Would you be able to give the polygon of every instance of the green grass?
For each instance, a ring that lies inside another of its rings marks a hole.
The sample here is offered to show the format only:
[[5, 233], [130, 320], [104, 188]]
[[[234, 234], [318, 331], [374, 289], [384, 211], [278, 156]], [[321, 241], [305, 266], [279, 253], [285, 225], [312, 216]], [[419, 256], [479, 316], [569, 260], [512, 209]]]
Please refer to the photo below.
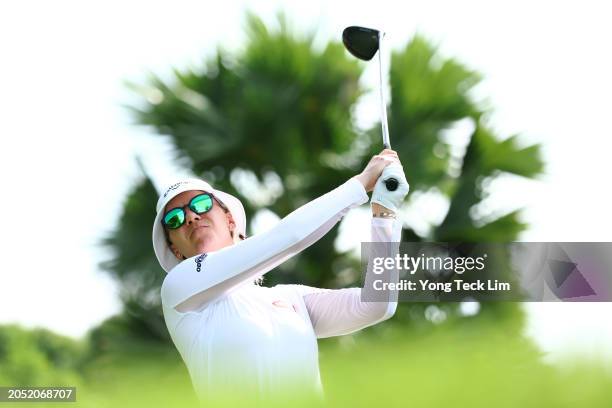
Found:
[[[612, 407], [612, 374], [596, 363], [569, 362], [562, 367], [545, 365], [532, 344], [514, 335], [511, 327], [497, 326], [494, 321], [486, 323], [449, 324], [422, 331], [401, 329], [386, 325], [358, 336], [320, 341], [320, 362], [327, 406], [350, 407], [493, 407]], [[72, 407], [189, 407], [197, 404], [186, 370], [175, 351], [160, 346], [136, 344], [115, 352], [111, 352], [87, 365], [83, 381], [78, 386], [78, 402], [66, 405]], [[226, 406], [251, 405], [240, 392], [236, 392]], [[292, 402], [283, 406], [312, 406], [312, 402], [301, 401], [296, 395]], [[66, 404], [46, 404], [55, 408]], [[41, 407], [45, 404], [20, 404]]]
[[327, 387], [327, 400], [333, 406], [371, 407], [382, 403], [387, 407], [497, 407], [612, 407], [612, 375], [603, 366], [575, 364], [561, 368], [545, 365], [536, 350], [526, 341], [517, 338], [504, 330], [482, 329], [470, 331], [470, 327], [437, 329], [427, 335], [414, 338], [407, 332], [393, 332], [383, 340], [369, 337], [344, 350], [323, 350], [322, 369]]

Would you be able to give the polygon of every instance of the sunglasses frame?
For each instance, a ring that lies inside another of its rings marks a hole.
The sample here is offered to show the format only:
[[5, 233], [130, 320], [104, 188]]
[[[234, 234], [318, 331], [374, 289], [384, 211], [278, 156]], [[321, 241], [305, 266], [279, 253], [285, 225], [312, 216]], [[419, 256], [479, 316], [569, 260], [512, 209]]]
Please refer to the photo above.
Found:
[[[172, 208], [165, 212], [165, 213], [161, 220], [163, 227], [168, 230], [174, 230], [178, 229], [184, 225], [186, 221], [186, 208], [188, 208], [193, 212], [198, 215], [204, 214], [211, 211], [214, 206], [214, 201], [217, 201], [222, 209], [227, 212], [228, 211], [224, 204], [222, 204], [212, 193], [206, 192], [197, 195], [192, 198], [187, 205]], [[184, 219], [182, 223], [178, 226], [174, 228], [169, 227], [165, 220], [168, 214], [173, 211], [178, 209], [182, 210], [184, 214]], [[209, 209], [205, 211], [199, 213], [193, 209], [192, 205], [193, 201], [200, 197], [205, 195], [211, 197], [211, 205]]]

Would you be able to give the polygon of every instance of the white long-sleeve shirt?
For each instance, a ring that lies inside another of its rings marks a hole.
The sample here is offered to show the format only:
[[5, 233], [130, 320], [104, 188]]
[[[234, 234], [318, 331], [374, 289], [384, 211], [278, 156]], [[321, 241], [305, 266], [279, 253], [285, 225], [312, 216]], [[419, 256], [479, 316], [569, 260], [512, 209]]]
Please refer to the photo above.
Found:
[[[333, 290], [297, 285], [279, 285], [269, 288], [252, 284], [255, 279], [314, 243], [326, 233], [352, 208], [367, 201], [368, 197], [360, 182], [352, 178], [339, 187], [292, 212], [272, 229], [220, 250], [187, 259], [171, 270], [164, 281], [161, 290], [164, 317], [172, 339], [188, 368], [194, 387], [201, 398], [207, 398], [216, 392], [234, 392], [272, 395], [280, 390], [320, 391], [317, 338], [347, 334], [392, 317], [396, 307], [396, 297], [390, 296], [388, 302], [361, 302], [359, 288]], [[392, 219], [372, 218], [372, 242], [400, 242], [401, 224]]]

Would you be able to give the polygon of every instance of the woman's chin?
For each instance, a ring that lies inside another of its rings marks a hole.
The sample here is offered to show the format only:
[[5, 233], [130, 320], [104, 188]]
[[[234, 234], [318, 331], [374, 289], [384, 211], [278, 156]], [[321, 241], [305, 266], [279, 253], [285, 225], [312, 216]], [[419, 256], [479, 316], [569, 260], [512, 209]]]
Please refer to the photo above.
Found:
[[205, 237], [205, 238], [198, 240], [195, 244], [198, 253], [206, 253], [215, 251], [225, 246], [217, 240], [212, 239], [209, 237]]
[[195, 246], [196, 250], [198, 254], [211, 252], [216, 250], [217, 249], [215, 243], [208, 240], [204, 240], [206, 241], [197, 242]]
[[218, 240], [212, 241], [209, 240], [204, 242], [198, 243], [197, 248], [197, 252], [200, 253], [207, 253], [216, 251], [231, 245], [234, 242], [222, 242]]

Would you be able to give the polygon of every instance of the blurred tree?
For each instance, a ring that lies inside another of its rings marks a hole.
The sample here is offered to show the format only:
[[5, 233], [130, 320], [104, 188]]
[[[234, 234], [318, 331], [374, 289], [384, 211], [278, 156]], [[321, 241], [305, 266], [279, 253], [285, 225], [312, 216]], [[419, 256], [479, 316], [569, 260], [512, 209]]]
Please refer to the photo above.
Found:
[[0, 384], [4, 386], [46, 386], [58, 384], [64, 384], [77, 385], [80, 380], [80, 371], [86, 348], [84, 344], [63, 336], [58, 335], [45, 329], [39, 329], [27, 330], [15, 325], [2, 325], [0, 329]]
[[[472, 92], [481, 79], [479, 74], [465, 67], [456, 60], [441, 57], [436, 47], [417, 34], [402, 50], [392, 54], [390, 76], [392, 101], [389, 126], [394, 148], [400, 155], [411, 186], [411, 198], [424, 194], [434, 194], [444, 199], [449, 207], [441, 223], [430, 225], [418, 234], [408, 226], [403, 232], [403, 241], [464, 242], [514, 242], [527, 226], [518, 220], [519, 208], [506, 214], [483, 210], [480, 206], [490, 195], [488, 187], [496, 178], [509, 174], [530, 178], [542, 173], [543, 167], [539, 145], [520, 147], [517, 135], [504, 139], [489, 129], [485, 118], [491, 114], [490, 110], [473, 101]], [[517, 304], [499, 303], [487, 303], [483, 315], [493, 313], [506, 320], [516, 320], [515, 325], [521, 325], [523, 316]], [[417, 316], [425, 316], [426, 304], [403, 304], [404, 309], [412, 308], [412, 313], [398, 313], [398, 318], [406, 323], [419, 323]], [[509, 262], [499, 262], [496, 276], [511, 276]], [[457, 317], [456, 304], [438, 305], [449, 318]], [[499, 259], [509, 259], [505, 249], [495, 248]]]
[[[248, 14], [247, 19], [248, 42], [240, 53], [231, 54], [219, 49], [202, 70], [175, 70], [173, 81], [165, 82], [153, 75], [145, 85], [130, 84], [143, 98], [142, 106], [131, 108], [138, 124], [152, 126], [156, 132], [169, 138], [175, 148], [175, 159], [218, 187], [242, 198], [250, 220], [258, 210], [265, 207], [282, 216], [340, 184], [363, 168], [372, 154], [381, 150], [379, 124], [364, 133], [355, 127], [352, 113], [358, 99], [365, 91], [358, 81], [364, 66], [348, 54], [340, 43], [331, 42], [321, 49], [314, 46], [312, 33], [301, 37], [290, 31], [286, 18], [280, 14], [278, 31], [269, 31], [258, 17]], [[488, 129], [483, 117], [488, 112], [473, 102], [470, 93], [481, 77], [453, 59], [445, 59], [423, 37], [415, 36], [404, 49], [392, 54], [390, 128], [394, 149], [400, 153], [414, 194], [434, 191], [450, 203], [444, 222], [419, 235], [406, 225], [404, 240], [514, 240], [525, 226], [518, 221], [516, 212], [484, 222], [473, 215], [473, 209], [487, 193], [482, 184], [506, 171], [530, 178], [542, 170], [538, 147], [519, 148], [515, 138], [501, 140]], [[128, 196], [119, 225], [103, 242], [112, 252], [112, 258], [101, 265], [120, 282], [126, 314], [141, 322], [137, 327], [144, 336], [168, 339], [160, 309], [159, 289], [165, 274], [157, 263], [149, 239], [157, 197], [153, 182], [146, 174]], [[310, 249], [266, 276], [266, 283], [298, 282], [313, 286], [332, 287], [359, 281], [359, 273], [354, 260], [333, 250], [338, 229], [334, 229]], [[447, 136], [450, 128], [467, 121], [473, 129], [463, 146]]]

